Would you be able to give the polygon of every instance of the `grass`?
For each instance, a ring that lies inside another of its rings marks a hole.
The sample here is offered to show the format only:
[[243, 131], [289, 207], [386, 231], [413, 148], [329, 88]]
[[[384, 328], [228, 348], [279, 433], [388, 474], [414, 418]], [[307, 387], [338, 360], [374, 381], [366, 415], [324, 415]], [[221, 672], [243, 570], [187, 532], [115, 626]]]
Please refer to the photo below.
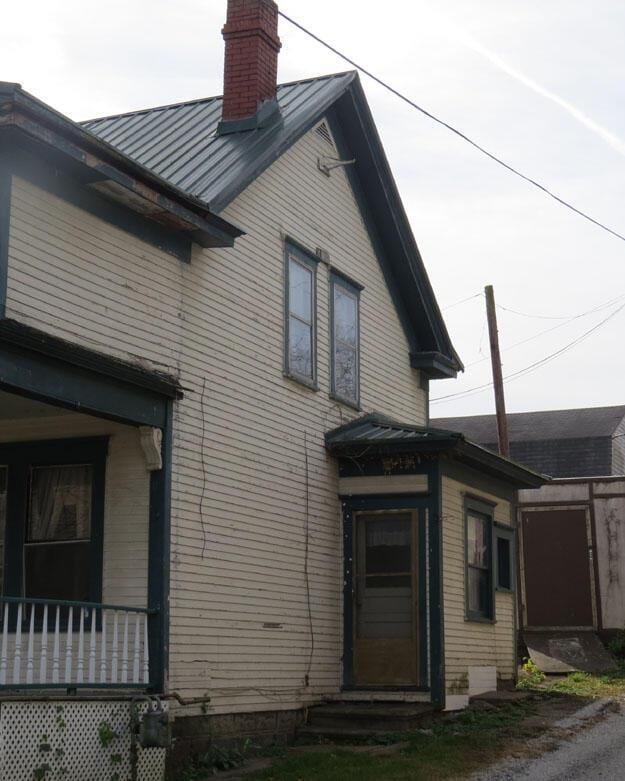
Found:
[[397, 781], [405, 779], [410, 781], [448, 779], [465, 774], [497, 759], [504, 754], [512, 739], [522, 738], [525, 731], [522, 722], [535, 706], [527, 702], [516, 702], [491, 710], [466, 710], [454, 717], [432, 723], [427, 733], [416, 731], [393, 733], [384, 740], [406, 744], [401, 749], [383, 755], [347, 750], [333, 745], [324, 750], [299, 750], [295, 752], [287, 752], [271, 767], [252, 774], [248, 777], [257, 781], [369, 781]]
[[582, 698], [616, 698], [625, 699], [625, 661], [619, 660], [617, 670], [602, 674], [596, 674], [580, 672], [572, 672], [564, 678], [553, 680], [548, 679], [539, 686], [541, 690], [566, 694]]

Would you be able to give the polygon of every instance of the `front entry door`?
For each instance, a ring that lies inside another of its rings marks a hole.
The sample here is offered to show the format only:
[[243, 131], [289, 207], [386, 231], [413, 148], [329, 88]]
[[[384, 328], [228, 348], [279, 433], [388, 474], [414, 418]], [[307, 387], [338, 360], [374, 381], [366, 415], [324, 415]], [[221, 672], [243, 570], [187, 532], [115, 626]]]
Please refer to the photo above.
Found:
[[392, 686], [415, 685], [418, 679], [417, 584], [417, 515], [414, 510], [359, 512], [354, 515], [355, 530], [354, 649], [354, 684], [363, 686]]

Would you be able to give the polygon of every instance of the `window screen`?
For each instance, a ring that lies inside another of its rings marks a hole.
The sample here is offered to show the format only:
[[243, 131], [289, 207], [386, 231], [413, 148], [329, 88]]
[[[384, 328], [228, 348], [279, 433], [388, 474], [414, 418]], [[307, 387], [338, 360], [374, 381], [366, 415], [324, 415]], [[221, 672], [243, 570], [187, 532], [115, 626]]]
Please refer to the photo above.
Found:
[[312, 383], [315, 379], [315, 281], [316, 263], [291, 247], [287, 249], [287, 301], [286, 312], [287, 316], [286, 329], [287, 338], [286, 353], [286, 369], [288, 374]]
[[355, 404], [359, 403], [359, 294], [357, 289], [338, 277], [334, 277], [332, 283], [332, 393], [337, 397]]

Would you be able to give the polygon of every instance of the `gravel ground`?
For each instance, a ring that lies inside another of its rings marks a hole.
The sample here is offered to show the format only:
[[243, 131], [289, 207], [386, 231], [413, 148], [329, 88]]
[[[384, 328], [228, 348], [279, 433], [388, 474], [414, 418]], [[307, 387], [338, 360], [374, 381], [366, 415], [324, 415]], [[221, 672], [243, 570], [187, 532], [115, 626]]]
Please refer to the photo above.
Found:
[[[605, 781], [622, 781], [625, 777], [625, 712], [622, 705], [618, 712], [609, 714], [600, 721], [578, 733], [570, 740], [562, 741], [555, 749], [537, 758], [525, 760], [521, 759], [509, 760], [483, 773], [473, 776], [474, 781], [508, 781], [518, 779], [531, 779], [531, 781], [567, 781], [603, 779]], [[562, 723], [561, 727], [567, 729], [576, 727], [575, 723]]]

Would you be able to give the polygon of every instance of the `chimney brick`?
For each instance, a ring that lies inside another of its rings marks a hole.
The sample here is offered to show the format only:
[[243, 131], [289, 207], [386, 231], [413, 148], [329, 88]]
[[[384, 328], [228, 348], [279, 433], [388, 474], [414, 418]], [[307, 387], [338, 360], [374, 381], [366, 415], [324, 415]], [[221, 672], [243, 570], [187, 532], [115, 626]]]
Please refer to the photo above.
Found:
[[278, 55], [281, 45], [278, 35], [278, 8], [273, 0], [228, 0], [227, 20], [222, 32], [225, 42], [224, 88], [222, 120], [226, 121], [246, 119], [255, 115], [262, 103], [276, 97]]

